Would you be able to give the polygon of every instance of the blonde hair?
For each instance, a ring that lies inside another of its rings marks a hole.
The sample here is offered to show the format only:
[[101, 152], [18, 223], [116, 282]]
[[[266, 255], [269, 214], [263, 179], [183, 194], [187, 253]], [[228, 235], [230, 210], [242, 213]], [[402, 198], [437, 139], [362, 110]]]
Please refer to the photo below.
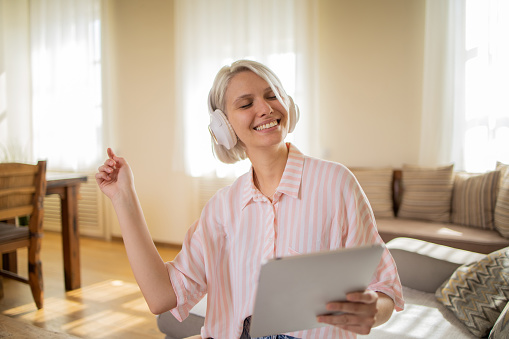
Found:
[[[273, 71], [266, 66], [258, 62], [250, 60], [237, 60], [229, 66], [225, 66], [220, 69], [216, 76], [209, 94], [208, 102], [209, 106], [209, 112], [211, 113], [217, 109], [221, 110], [228, 119], [228, 112], [226, 112], [226, 108], [225, 95], [229, 84], [232, 78], [237, 74], [246, 71], [251, 71], [259, 76], [267, 82], [285, 109], [289, 112], [289, 104], [290, 100], [279, 79]], [[236, 145], [229, 150], [224, 146], [216, 144], [212, 136], [211, 138], [213, 152], [218, 159], [224, 163], [234, 163], [247, 158], [244, 144], [238, 139]]]

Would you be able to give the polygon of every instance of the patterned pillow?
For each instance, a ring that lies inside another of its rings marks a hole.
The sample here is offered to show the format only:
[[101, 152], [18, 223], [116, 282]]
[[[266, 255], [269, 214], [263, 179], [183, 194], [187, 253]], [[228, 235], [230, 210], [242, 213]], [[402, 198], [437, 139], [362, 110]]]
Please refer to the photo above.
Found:
[[504, 309], [498, 318], [493, 328], [490, 333], [489, 338], [490, 339], [505, 339], [509, 338], [509, 303], [507, 303]]
[[446, 282], [436, 290], [436, 298], [455, 314], [455, 315], [476, 337], [486, 337], [494, 325], [509, 299], [509, 247], [504, 249], [494, 252], [477, 262], [471, 264], [460, 266]]
[[501, 180], [494, 212], [494, 226], [497, 231], [504, 237], [509, 238], [509, 165], [498, 163], [497, 166], [497, 170], [499, 170], [504, 174]]
[[408, 165], [404, 165], [402, 169], [402, 185], [403, 193], [401, 205], [397, 217], [428, 220], [440, 222], [450, 222], [451, 200], [453, 185], [453, 165], [435, 168], [428, 168]]
[[452, 222], [456, 224], [486, 229], [494, 229], [493, 215], [497, 196], [497, 188], [499, 181], [500, 171], [493, 171], [483, 174], [458, 173], [455, 175], [452, 202]]
[[360, 185], [364, 191], [372, 207], [375, 217], [394, 217], [392, 195], [393, 168], [350, 168], [350, 169], [357, 179]]

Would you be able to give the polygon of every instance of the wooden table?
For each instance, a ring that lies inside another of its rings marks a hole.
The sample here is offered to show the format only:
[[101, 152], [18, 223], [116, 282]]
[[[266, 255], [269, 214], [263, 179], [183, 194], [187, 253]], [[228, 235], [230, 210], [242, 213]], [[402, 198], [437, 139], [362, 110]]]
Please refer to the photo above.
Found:
[[81, 287], [80, 255], [79, 246], [78, 204], [79, 188], [82, 182], [87, 182], [87, 176], [78, 174], [68, 174], [47, 172], [47, 186], [46, 195], [59, 194], [61, 201], [62, 238], [63, 252], [64, 270], [65, 288], [67, 291], [77, 289]]

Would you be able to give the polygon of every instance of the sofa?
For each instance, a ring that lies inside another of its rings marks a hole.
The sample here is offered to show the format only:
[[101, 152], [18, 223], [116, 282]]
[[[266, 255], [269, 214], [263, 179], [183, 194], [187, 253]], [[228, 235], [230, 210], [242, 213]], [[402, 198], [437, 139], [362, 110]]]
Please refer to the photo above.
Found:
[[[403, 292], [405, 300], [405, 309], [400, 312], [395, 312], [389, 321], [381, 326], [373, 329], [369, 336], [357, 336], [361, 338], [393, 339], [432, 338], [462, 339], [464, 338], [477, 338], [460, 319], [442, 303], [438, 301], [435, 293], [443, 283], [449, 279], [460, 266], [481, 261], [486, 255], [419, 240], [407, 238], [397, 238], [390, 241], [387, 245], [397, 264], [400, 277], [403, 287]], [[206, 307], [206, 298], [204, 298], [192, 309], [188, 318], [181, 323], [176, 320], [170, 312], [163, 313], [156, 318], [160, 331], [166, 335], [166, 339], [176, 339], [198, 334], [203, 325]], [[506, 307], [506, 313], [508, 318], [506, 331], [509, 330], [509, 307]], [[493, 339], [502, 338], [504, 336], [493, 336]]]
[[406, 165], [399, 169], [387, 168], [350, 168], [362, 187], [374, 211], [379, 234], [386, 243], [393, 239], [400, 237], [413, 238], [484, 254], [509, 246], [509, 166], [498, 162], [496, 168], [486, 173], [474, 173], [456, 172], [453, 165], [432, 168]]

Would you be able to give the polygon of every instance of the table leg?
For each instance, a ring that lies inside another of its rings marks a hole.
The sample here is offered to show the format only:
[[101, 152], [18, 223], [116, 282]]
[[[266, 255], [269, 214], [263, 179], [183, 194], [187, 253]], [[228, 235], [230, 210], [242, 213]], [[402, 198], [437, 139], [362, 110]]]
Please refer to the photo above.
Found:
[[62, 220], [62, 233], [63, 253], [64, 265], [65, 287], [67, 291], [76, 289], [81, 287], [80, 264], [79, 239], [78, 216], [78, 204], [77, 200], [78, 196], [78, 187], [76, 186], [65, 187], [65, 192], [61, 198]]

